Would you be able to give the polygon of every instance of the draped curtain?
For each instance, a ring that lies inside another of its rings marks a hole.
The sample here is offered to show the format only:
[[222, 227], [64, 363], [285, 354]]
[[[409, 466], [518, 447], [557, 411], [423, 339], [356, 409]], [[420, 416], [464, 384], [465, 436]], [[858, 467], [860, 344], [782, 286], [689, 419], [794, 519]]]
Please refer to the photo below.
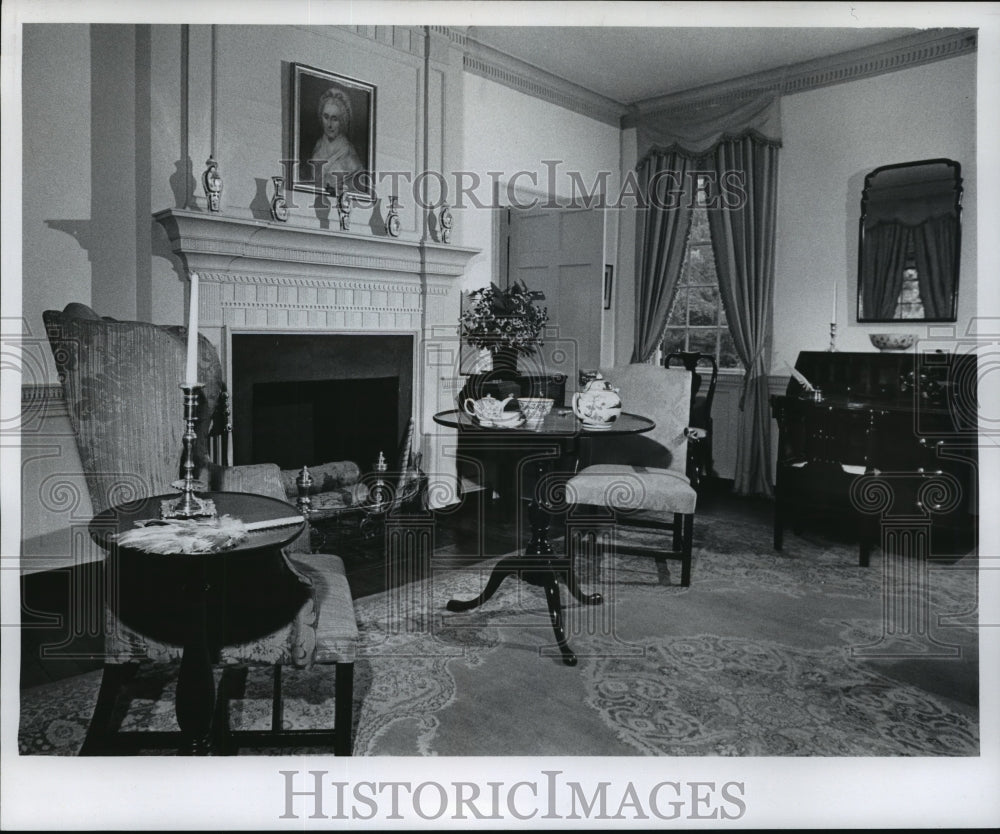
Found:
[[677, 152], [650, 153], [639, 167], [639, 179], [643, 201], [637, 222], [636, 261], [638, 265], [635, 313], [635, 343], [632, 362], [646, 362], [651, 358], [662, 338], [670, 306], [680, 274], [692, 218], [693, 184], [688, 174], [695, 161]]
[[[742, 184], [740, 199], [732, 200], [733, 191], [709, 205], [708, 216], [722, 300], [736, 347], [746, 369], [740, 405], [739, 438], [734, 487], [739, 494], [772, 494], [770, 413], [767, 402], [772, 324], [778, 150], [780, 146], [780, 114], [778, 98], [762, 97], [738, 105], [714, 104], [691, 110], [642, 115], [637, 125], [641, 172], [649, 172], [654, 165], [675, 165], [693, 189], [696, 173], [714, 173], [716, 183]], [[673, 210], [675, 219], [646, 217], [646, 223], [640, 222], [636, 307], [636, 336], [633, 361], [648, 360], [662, 336], [669, 306], [679, 276], [690, 217], [690, 208]], [[688, 190], [682, 202], [691, 206]], [[680, 255], [673, 252], [680, 240]]]
[[914, 247], [921, 298], [927, 318], [941, 319], [950, 317], [956, 290], [955, 281], [957, 274], [955, 263], [958, 240], [958, 225], [952, 216], [938, 216], [930, 219], [912, 229]]
[[[911, 229], [898, 223], [880, 223], [864, 231], [864, 262], [863, 274], [874, 279], [862, 282], [862, 301], [864, 317], [875, 319], [890, 319], [894, 317], [903, 282], [903, 275], [907, 246], [911, 237]], [[923, 285], [920, 291], [923, 297]]]
[[708, 219], [721, 296], [737, 352], [746, 368], [740, 404], [739, 436], [734, 488], [739, 495], [772, 494], [771, 449], [771, 424], [769, 402], [769, 373], [772, 326], [778, 149], [776, 145], [749, 136], [720, 142], [712, 155], [716, 172], [742, 172], [746, 199], [733, 209], [721, 203], [708, 209]]

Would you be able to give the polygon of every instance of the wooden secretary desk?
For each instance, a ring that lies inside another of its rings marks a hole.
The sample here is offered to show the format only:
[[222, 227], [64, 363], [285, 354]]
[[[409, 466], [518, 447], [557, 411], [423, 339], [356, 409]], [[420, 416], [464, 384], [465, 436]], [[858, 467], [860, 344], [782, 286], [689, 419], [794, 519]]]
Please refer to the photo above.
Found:
[[860, 565], [867, 566], [872, 545], [878, 543], [880, 527], [887, 519], [930, 525], [935, 536], [948, 535], [952, 542], [975, 536], [977, 516], [977, 370], [976, 355], [936, 352], [922, 353], [800, 352], [795, 367], [823, 396], [815, 396], [792, 377], [784, 395], [771, 397], [772, 411], [780, 429], [775, 489], [774, 547], [782, 550], [784, 526], [796, 526], [816, 514], [833, 515], [857, 526]]

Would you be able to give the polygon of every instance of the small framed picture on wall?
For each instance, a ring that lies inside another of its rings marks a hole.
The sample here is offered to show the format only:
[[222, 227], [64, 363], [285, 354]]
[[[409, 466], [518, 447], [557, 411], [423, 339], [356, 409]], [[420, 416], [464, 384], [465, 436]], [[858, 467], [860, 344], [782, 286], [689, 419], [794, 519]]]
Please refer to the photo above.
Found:
[[299, 64], [292, 64], [291, 131], [292, 187], [298, 190], [320, 193], [353, 193], [373, 196], [375, 164], [375, 130], [376, 86], [361, 81]]

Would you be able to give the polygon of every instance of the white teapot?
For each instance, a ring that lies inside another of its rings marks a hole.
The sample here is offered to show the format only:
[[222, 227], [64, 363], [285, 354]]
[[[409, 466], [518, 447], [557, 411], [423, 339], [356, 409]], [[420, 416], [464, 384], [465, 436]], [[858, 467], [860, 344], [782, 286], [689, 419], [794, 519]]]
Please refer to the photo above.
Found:
[[574, 394], [572, 400], [573, 411], [586, 427], [608, 427], [617, 419], [622, 410], [622, 402], [617, 389], [612, 387], [598, 372], [595, 378], [588, 382], [583, 391]]
[[497, 400], [490, 393], [477, 400], [466, 398], [463, 407], [466, 413], [477, 418], [481, 421], [494, 422], [502, 420], [504, 416], [504, 410], [508, 402], [515, 398], [511, 394], [503, 400]]

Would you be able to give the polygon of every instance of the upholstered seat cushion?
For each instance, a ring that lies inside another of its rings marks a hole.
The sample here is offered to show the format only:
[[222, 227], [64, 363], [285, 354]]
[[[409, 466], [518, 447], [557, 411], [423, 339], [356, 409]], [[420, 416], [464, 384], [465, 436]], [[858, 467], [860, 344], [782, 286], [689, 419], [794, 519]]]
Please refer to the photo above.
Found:
[[643, 510], [691, 514], [695, 512], [697, 495], [686, 476], [677, 471], [652, 467], [618, 464], [596, 464], [584, 468], [567, 482], [566, 489], [566, 499], [568, 503], [587, 504], [610, 507], [622, 510]]
[[[339, 557], [327, 554], [287, 553], [284, 557], [291, 572], [302, 585], [301, 603], [289, 622], [252, 640], [223, 646], [216, 661], [223, 664], [259, 663], [308, 667], [315, 663], [354, 662], [358, 637], [352, 597], [342, 561]], [[180, 660], [183, 652], [181, 645], [169, 641], [158, 635], [156, 639], [150, 639], [138, 629], [130, 627], [109, 605], [106, 609], [106, 662], [117, 663], [150, 660], [165, 662]]]
[[311, 657], [298, 665], [306, 665], [310, 663], [335, 663], [351, 662], [355, 660], [359, 638], [352, 597], [342, 560], [337, 556], [320, 553], [291, 553], [286, 555], [292, 568], [311, 584], [315, 603], [318, 608], [315, 629], [315, 643]]
[[286, 497], [281, 478], [281, 471], [277, 465], [272, 463], [263, 463], [224, 467], [211, 467], [210, 488], [215, 491], [228, 492], [244, 492], [262, 495], [284, 501]]

